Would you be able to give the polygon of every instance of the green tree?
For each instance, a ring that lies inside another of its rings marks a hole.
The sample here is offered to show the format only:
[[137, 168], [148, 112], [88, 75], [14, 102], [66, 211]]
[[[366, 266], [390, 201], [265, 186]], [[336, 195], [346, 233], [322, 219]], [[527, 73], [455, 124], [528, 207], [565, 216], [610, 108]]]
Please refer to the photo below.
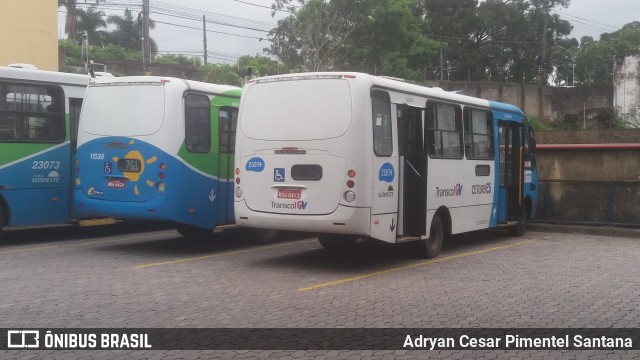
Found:
[[236, 73], [237, 69], [235, 65], [206, 64], [200, 67], [199, 71], [202, 81], [218, 84], [223, 84], [237, 86], [243, 86], [243, 78]]
[[[130, 50], [141, 50], [142, 46], [142, 20], [134, 18], [130, 10], [126, 9], [123, 16], [113, 15], [108, 16], [107, 21], [108, 24], [115, 25], [115, 29], [110, 33], [111, 41], [115, 44]], [[156, 54], [158, 50], [157, 44], [151, 37], [150, 39], [151, 54]], [[155, 28], [155, 22], [151, 19], [148, 24], [151, 29]]]
[[104, 17], [105, 15], [103, 11], [99, 11], [93, 6], [86, 10], [78, 9], [76, 13], [77, 17], [76, 29], [79, 36], [86, 32], [88, 37], [89, 44], [99, 46], [105, 46], [109, 41], [108, 32], [100, 29], [108, 27]]
[[65, 26], [65, 32], [70, 40], [75, 40], [77, 34], [76, 27], [76, 0], [58, 0], [58, 7], [64, 6], [66, 11]]

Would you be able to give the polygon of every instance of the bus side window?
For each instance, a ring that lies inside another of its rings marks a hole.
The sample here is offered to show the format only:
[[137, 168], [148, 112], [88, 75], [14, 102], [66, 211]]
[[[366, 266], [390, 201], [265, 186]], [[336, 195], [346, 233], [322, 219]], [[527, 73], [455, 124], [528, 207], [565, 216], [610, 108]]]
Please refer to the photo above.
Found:
[[460, 107], [455, 105], [430, 102], [427, 107], [426, 114], [428, 147], [430, 156], [437, 158], [448, 158], [461, 159], [463, 155], [463, 151], [461, 111]]
[[190, 93], [185, 96], [185, 142], [188, 151], [198, 153], [208, 153], [211, 148], [211, 108], [209, 98], [205, 95]]
[[391, 118], [391, 106], [389, 93], [377, 90], [372, 92], [372, 117], [373, 125], [374, 147], [374, 153], [378, 156], [391, 156], [393, 152], [392, 123]]
[[69, 123], [70, 130], [70, 134], [71, 150], [72, 154], [76, 154], [77, 142], [77, 138], [79, 122], [80, 113], [83, 100], [82, 98], [69, 98], [69, 115], [70, 125]]
[[464, 112], [465, 125], [465, 151], [467, 159], [475, 159], [490, 160], [494, 159], [493, 119], [490, 112], [470, 108], [466, 108]]

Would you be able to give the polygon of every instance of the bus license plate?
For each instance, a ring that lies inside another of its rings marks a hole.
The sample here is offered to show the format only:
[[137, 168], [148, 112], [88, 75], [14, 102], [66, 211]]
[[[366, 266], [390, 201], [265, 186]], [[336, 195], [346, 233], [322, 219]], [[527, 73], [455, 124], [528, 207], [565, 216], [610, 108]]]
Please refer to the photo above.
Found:
[[107, 185], [108, 188], [125, 188], [126, 184], [126, 180], [120, 179], [109, 179]]
[[278, 198], [287, 199], [295, 199], [297, 200], [301, 198], [301, 190], [297, 189], [278, 189]]

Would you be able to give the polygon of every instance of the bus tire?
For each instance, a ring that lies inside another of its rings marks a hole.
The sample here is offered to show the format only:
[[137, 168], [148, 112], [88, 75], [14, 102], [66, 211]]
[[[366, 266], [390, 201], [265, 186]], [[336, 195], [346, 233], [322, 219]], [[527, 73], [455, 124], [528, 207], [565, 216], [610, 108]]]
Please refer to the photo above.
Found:
[[196, 226], [183, 224], [179, 224], [176, 229], [180, 235], [190, 239], [205, 239], [211, 236], [213, 230], [209, 229], [201, 228]]
[[357, 238], [352, 236], [344, 235], [328, 234], [318, 235], [319, 242], [322, 247], [330, 251], [351, 250], [355, 248], [357, 244]]
[[528, 211], [525, 210], [522, 215], [521, 219], [517, 222], [517, 224], [510, 227], [509, 228], [509, 232], [511, 236], [521, 237], [525, 234], [528, 215]]
[[433, 258], [437, 257], [440, 253], [442, 249], [445, 237], [445, 228], [440, 215], [436, 214], [433, 219], [431, 225], [429, 236], [427, 239], [425, 239], [422, 245], [423, 251], [423, 256], [426, 258]]

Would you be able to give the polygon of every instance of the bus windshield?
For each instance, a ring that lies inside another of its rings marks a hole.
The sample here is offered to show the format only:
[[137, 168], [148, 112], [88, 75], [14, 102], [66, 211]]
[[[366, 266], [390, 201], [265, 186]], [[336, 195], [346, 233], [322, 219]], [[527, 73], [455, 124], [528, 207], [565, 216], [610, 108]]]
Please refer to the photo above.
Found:
[[351, 95], [348, 82], [343, 80], [321, 80], [284, 81], [254, 84], [247, 89], [241, 113], [243, 117], [241, 128], [243, 135], [249, 138], [264, 140], [282, 140], [286, 141], [326, 139], [340, 137], [348, 130], [351, 120]]
[[153, 134], [159, 130], [164, 120], [164, 87], [162, 82], [139, 82], [133, 83], [127, 82], [119, 83], [100, 83], [92, 85], [88, 89], [82, 111], [82, 120], [80, 125], [84, 131], [91, 134], [105, 136], [141, 136]]

